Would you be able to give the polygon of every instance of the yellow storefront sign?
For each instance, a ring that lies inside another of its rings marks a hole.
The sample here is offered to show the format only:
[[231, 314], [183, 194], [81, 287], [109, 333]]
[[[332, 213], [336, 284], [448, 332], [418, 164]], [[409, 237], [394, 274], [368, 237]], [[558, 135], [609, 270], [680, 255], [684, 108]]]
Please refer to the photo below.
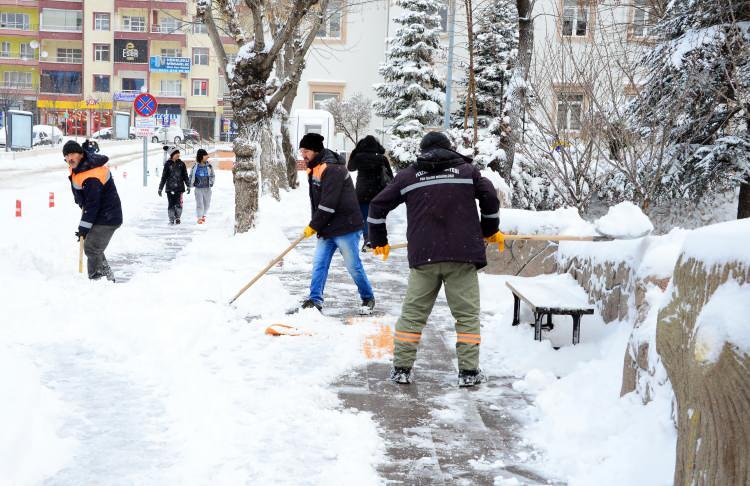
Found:
[[94, 110], [101, 109], [105, 109], [109, 110], [112, 109], [112, 101], [106, 101], [98, 102], [91, 104], [84, 100], [75, 101], [49, 100], [37, 100], [37, 107], [44, 109], [67, 110], [85, 110], [90, 109]]

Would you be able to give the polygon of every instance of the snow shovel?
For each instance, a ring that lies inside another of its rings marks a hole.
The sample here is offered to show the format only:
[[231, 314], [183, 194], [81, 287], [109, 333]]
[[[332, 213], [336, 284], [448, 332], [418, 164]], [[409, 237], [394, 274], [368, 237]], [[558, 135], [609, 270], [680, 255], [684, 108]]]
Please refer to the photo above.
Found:
[[282, 260], [284, 256], [300, 243], [306, 237], [303, 233], [289, 245], [280, 255], [275, 258], [264, 268], [247, 284], [229, 301], [230, 305], [236, 301], [240, 296], [258, 280], [264, 275], [275, 265]]
[[84, 238], [81, 236], [79, 236], [79, 256], [78, 267], [79, 273], [83, 273], [83, 264], [84, 242]]
[[[650, 233], [650, 231], [636, 236], [614, 236], [603, 234], [588, 236], [564, 235], [532, 235], [522, 234], [518, 235], [512, 234], [505, 234], [503, 239], [506, 241], [514, 241], [518, 240], [531, 241], [591, 241], [595, 242], [621, 240], [622, 239], [635, 239], [643, 237]], [[391, 250], [396, 249], [405, 248], [408, 243], [399, 243], [390, 246]]]
[[265, 333], [272, 336], [311, 336], [314, 334], [307, 333], [303, 331], [298, 328], [284, 324], [276, 323], [266, 328]]

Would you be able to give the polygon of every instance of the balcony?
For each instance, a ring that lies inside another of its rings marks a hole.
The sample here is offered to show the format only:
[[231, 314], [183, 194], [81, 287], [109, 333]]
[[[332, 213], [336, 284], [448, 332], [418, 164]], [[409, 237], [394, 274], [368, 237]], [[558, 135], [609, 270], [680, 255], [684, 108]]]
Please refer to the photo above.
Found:
[[7, 97], [8, 94], [28, 95], [32, 95], [37, 93], [38, 89], [38, 82], [14, 82], [0, 81], [0, 91]]
[[183, 94], [181, 90], [178, 90], [174, 91], [159, 91], [158, 95], [156, 95], [160, 97], [179, 98], [185, 98], [184, 92]]
[[83, 60], [82, 56], [75, 56], [67, 55], [65, 56], [49, 56], [45, 58], [41, 58], [41, 62], [46, 63], [73, 64], [82, 64]]
[[56, 24], [42, 23], [40, 31], [43, 32], [57, 32], [82, 33], [82, 25], [60, 24]]
[[185, 28], [185, 26], [181, 24], [161, 24], [157, 25], [151, 25], [151, 33], [159, 34], [176, 35], [185, 35], [185, 31], [181, 29]]
[[117, 24], [119, 25], [115, 25], [114, 30], [115, 32], [136, 33], [147, 33], [147, 29], [145, 24], [141, 25], [121, 25]]
[[6, 23], [4, 24], [0, 24], [0, 35], [5, 36], [15, 36], [30, 37], [37, 38], [39, 28], [38, 24]]
[[18, 51], [0, 51], [0, 65], [38, 65], [38, 54], [34, 53], [21, 53]]

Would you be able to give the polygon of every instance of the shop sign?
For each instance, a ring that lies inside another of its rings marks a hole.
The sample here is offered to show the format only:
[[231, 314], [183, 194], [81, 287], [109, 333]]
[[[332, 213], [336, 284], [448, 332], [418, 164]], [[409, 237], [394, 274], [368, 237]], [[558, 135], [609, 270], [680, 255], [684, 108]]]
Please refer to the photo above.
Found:
[[127, 91], [125, 92], [115, 92], [113, 97], [114, 101], [129, 102], [134, 102], [135, 98], [141, 93], [133, 91]]
[[155, 72], [189, 73], [191, 68], [191, 59], [186, 57], [150, 56], [150, 71]]
[[114, 41], [114, 46], [115, 62], [126, 63], [147, 63], [148, 61], [147, 50], [147, 40], [138, 40], [116, 39]]

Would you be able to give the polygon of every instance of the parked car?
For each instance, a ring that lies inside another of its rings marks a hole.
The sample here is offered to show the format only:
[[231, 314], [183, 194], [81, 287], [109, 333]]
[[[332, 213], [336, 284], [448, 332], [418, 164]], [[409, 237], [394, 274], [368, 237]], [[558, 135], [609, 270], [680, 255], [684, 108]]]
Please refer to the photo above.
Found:
[[56, 127], [48, 125], [34, 125], [32, 128], [32, 143], [34, 146], [39, 145], [54, 145], [62, 143], [63, 135], [62, 131]]
[[178, 144], [182, 142], [185, 136], [181, 128], [176, 126], [170, 126], [168, 127], [163, 127], [157, 128], [152, 136], [151, 141], [154, 143]]
[[186, 128], [182, 130], [184, 135], [182, 140], [196, 142], [200, 142], [201, 138], [201, 137], [198, 131], [194, 129], [190, 128]]
[[111, 139], [112, 137], [112, 127], [105, 127], [96, 132], [92, 133], [92, 138], [97, 139]]

